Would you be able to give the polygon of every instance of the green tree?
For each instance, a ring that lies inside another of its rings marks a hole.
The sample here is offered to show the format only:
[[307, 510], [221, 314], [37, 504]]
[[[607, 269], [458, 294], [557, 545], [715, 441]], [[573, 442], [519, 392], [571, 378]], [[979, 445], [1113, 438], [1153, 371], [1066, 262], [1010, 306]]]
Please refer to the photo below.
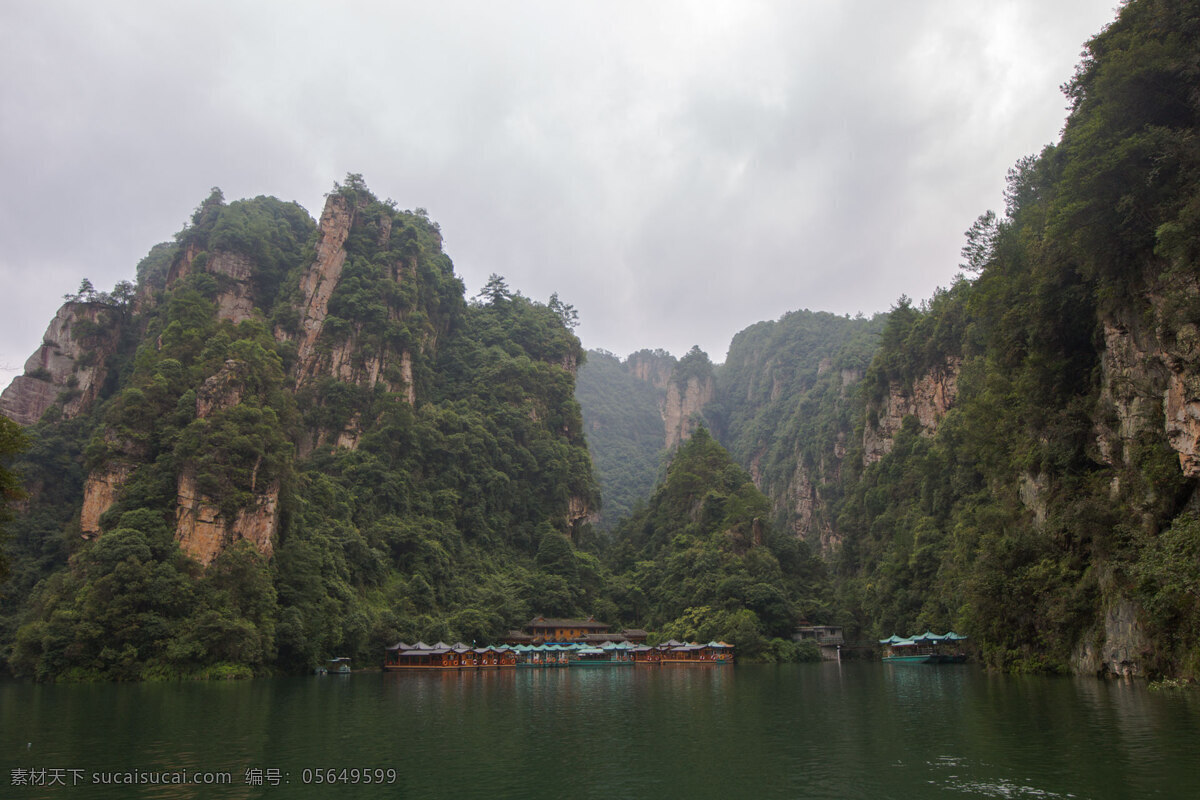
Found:
[[[13, 461], [28, 448], [29, 442], [20, 426], [5, 416], [0, 415], [0, 546], [4, 542], [6, 525], [12, 518], [11, 505], [25, 498], [19, 474], [13, 469]], [[8, 576], [8, 564], [2, 547], [0, 547], [0, 584]]]

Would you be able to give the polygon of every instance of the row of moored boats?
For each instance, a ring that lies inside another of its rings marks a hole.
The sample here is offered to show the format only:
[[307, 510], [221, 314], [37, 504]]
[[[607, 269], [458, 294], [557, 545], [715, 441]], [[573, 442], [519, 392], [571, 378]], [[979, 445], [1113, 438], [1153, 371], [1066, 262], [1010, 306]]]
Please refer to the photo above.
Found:
[[383, 670], [432, 669], [469, 669], [519, 667], [592, 667], [681, 664], [688, 665], [720, 665], [733, 663], [734, 646], [723, 642], [691, 643], [670, 640], [656, 645], [635, 644], [628, 642], [605, 642], [599, 645], [575, 643], [526, 644], [476, 647], [462, 643], [448, 644], [441, 642], [431, 645], [420, 642], [409, 644], [402, 642], [386, 648]]

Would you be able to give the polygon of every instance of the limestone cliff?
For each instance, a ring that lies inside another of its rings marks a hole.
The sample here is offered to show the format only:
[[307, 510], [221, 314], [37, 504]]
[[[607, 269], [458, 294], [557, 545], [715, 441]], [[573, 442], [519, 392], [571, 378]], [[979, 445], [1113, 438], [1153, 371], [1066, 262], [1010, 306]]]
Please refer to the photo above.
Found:
[[[183, 551], [206, 565], [233, 542], [246, 538], [265, 556], [274, 552], [286, 482], [294, 460], [355, 449], [396, 403], [417, 406], [422, 378], [431, 381], [440, 337], [469, 335], [462, 285], [441, 249], [440, 231], [422, 212], [402, 212], [375, 199], [359, 182], [332, 191], [316, 226], [299, 207], [266, 197], [225, 206], [218, 191], [202, 204], [160, 268], [161, 282], [140, 287], [141, 325], [149, 335], [140, 347], [132, 381], [117, 389], [88, 449], [89, 472], [81, 481], [80, 533], [87, 539], [102, 534], [105, 512], [143, 501], [145, 484], [164, 469], [173, 469], [175, 537]], [[30, 362], [31, 376], [5, 395], [7, 405], [27, 424], [57, 401], [68, 417], [95, 399], [105, 355], [117, 346], [116, 311], [99, 304], [68, 302], [49, 329], [44, 345]], [[581, 354], [576, 337], [554, 331], [549, 319], [540, 321], [542, 336], [525, 344], [529, 356], [568, 374], [570, 381], [550, 378], [553, 388], [529, 380], [511, 399], [532, 427], [522, 437], [547, 436], [582, 449], [582, 427], [559, 394], [573, 383]], [[596, 497], [588, 475], [572, 468], [573, 479], [553, 506], [555, 523], [573, 531], [595, 519]], [[450, 380], [461, 380], [496, 363], [482, 348], [510, 344], [506, 341], [458, 345], [477, 365], [455, 362]], [[560, 319], [545, 305], [519, 298], [524, 313]], [[505, 324], [515, 310], [485, 328], [489, 335], [508, 336]], [[411, 416], [401, 415], [390, 424], [412, 425]]]
[[673, 380], [668, 385], [660, 406], [664, 424], [666, 447], [669, 451], [687, 440], [704, 421], [703, 408], [715, 398], [715, 388], [712, 376], [693, 376], [687, 378], [683, 385]]
[[114, 459], [88, 475], [84, 487], [84, 495], [80, 521], [80, 530], [84, 539], [93, 538], [101, 533], [100, 516], [110, 508], [117, 499], [121, 490], [134, 468], [131, 463]]
[[251, 504], [238, 510], [232, 520], [228, 519], [214, 500], [197, 489], [194, 472], [186, 470], [177, 478], [176, 539], [184, 552], [206, 566], [228, 546], [241, 539], [249, 540], [261, 554], [270, 557], [274, 548], [273, 540], [278, 527], [279, 484], [275, 483], [256, 493]]
[[677, 360], [667, 352], [660, 350], [642, 350], [629, 355], [625, 363], [626, 370], [639, 380], [652, 386], [659, 391], [666, 391], [676, 364]]
[[242, 253], [218, 250], [210, 254], [200, 250], [200, 245], [192, 242], [170, 268], [167, 279], [168, 286], [199, 270], [218, 277], [219, 286], [215, 300], [219, 317], [237, 323], [254, 317], [256, 305], [252, 278], [255, 270], [255, 262], [251, 257]]
[[[361, 205], [347, 196], [335, 193], [329, 196], [318, 226], [318, 237], [315, 260], [302, 276], [300, 284], [300, 329], [297, 337], [298, 375], [310, 379], [315, 375], [320, 357], [317, 351], [317, 345], [328, 311], [329, 302], [338, 283], [346, 257], [344, 246]], [[282, 338], [289, 336], [281, 331], [276, 334]]]
[[[315, 258], [301, 276], [298, 300], [299, 324], [296, 332], [277, 330], [277, 337], [295, 339], [297, 346], [296, 382], [300, 387], [326, 377], [368, 388], [381, 384], [387, 391], [401, 394], [411, 404], [416, 402], [412, 352], [405, 347], [379, 343], [364, 323], [337, 319], [338, 331], [331, 331], [327, 324], [331, 316], [330, 306], [335, 297], [347, 259], [347, 240], [355, 224], [362, 225], [366, 202], [362, 199], [336, 193], [329, 196], [319, 224]], [[392, 285], [400, 287], [417, 280], [415, 260], [411, 256], [394, 259], [387, 276]], [[392, 220], [384, 216], [371, 221], [373, 246], [385, 249], [392, 243]], [[387, 321], [399, 327], [407, 322], [407, 311], [392, 301], [387, 308]], [[349, 431], [318, 433], [317, 442], [338, 441], [349, 444], [357, 438]], [[434, 332], [427, 330], [419, 346], [432, 347], [435, 342]]]
[[715, 399], [716, 392], [712, 366], [707, 357], [695, 347], [682, 361], [662, 350], [642, 350], [628, 356], [622, 368], [630, 375], [656, 389], [659, 414], [662, 419], [666, 449], [670, 451], [689, 438], [699, 425], [704, 423], [703, 408]]
[[1116, 596], [1108, 602], [1097, 625], [1090, 635], [1085, 635], [1077, 645], [1072, 656], [1072, 666], [1077, 673], [1126, 677], [1146, 677], [1145, 655], [1152, 647], [1140, 619], [1142, 612], [1140, 605], [1124, 597]]
[[[843, 540], [835, 524], [836, 513], [829, 500], [830, 490], [843, 482], [843, 464], [848, 454], [847, 441], [850, 433], [845, 430], [831, 431], [832, 440], [824, 442], [795, 440], [789, 450], [780, 452], [773, 442], [762, 443], [751, 459], [748, 468], [756, 486], [771, 498], [777, 523], [791, 530], [797, 538], [807, 542], [821, 553], [832, 554]], [[819, 396], [824, 389], [824, 395], [839, 405], [847, 403], [861, 377], [861, 371], [856, 369], [832, 370], [828, 359], [823, 359], [817, 375], [826, 383], [813, 389]], [[762, 467], [765, 460], [775, 461], [776, 466], [768, 471]], [[773, 381], [772, 396], [778, 383]]]
[[42, 344], [25, 363], [25, 374], [16, 377], [0, 396], [0, 412], [21, 425], [33, 425], [52, 405], [59, 404], [64, 418], [72, 418], [91, 407], [98, 395], [107, 375], [107, 361], [116, 350], [121, 331], [122, 311], [108, 304], [88, 302], [66, 302], [58, 311], [45, 332]]
[[914, 415], [925, 433], [931, 434], [936, 431], [939, 422], [953, 405], [957, 396], [957, 380], [962, 358], [948, 356], [943, 363], [935, 367], [906, 387], [893, 380], [889, 385], [886, 397], [872, 410], [874, 414], [868, 418], [863, 435], [863, 464], [876, 463], [892, 449], [895, 434], [899, 431], [905, 417]]
[[704, 424], [703, 408], [715, 399], [715, 385], [713, 367], [706, 354], [696, 346], [680, 360], [661, 350], [644, 350], [631, 354], [626, 360], [624, 369], [635, 378], [652, 386], [658, 394], [658, 405], [664, 428], [665, 448], [670, 451], [689, 438], [699, 425]]
[[[584, 356], [567, 306], [500, 289], [489, 302], [468, 302], [436, 225], [423, 210], [403, 211], [374, 197], [357, 175], [330, 192], [319, 224], [300, 206], [264, 196], [227, 204], [215, 189], [170, 245], [156, 247], [137, 269], [139, 283], [96, 294], [86, 282], [55, 319], [26, 376], [4, 398], [5, 409], [31, 426], [28, 452], [16, 460], [30, 497], [5, 525], [8, 580], [0, 593], [0, 669], [9, 669], [16, 628], [29, 622], [14, 669], [25, 675], [121, 680], [271, 670], [305, 672], [333, 652], [368, 663], [391, 637], [492, 639], [531, 601], [557, 616], [596, 605], [603, 589], [570, 546], [561, 563], [538, 550], [547, 533], [589, 548], [599, 499], [574, 388]], [[65, 627], [53, 643], [39, 633], [52, 620]]]
[[1172, 312], [1180, 304], [1177, 297], [1200, 298], [1200, 282], [1189, 280], [1186, 285], [1172, 287], [1177, 299], [1169, 307], [1160, 293], [1152, 293], [1145, 300], [1146, 314], [1116, 313], [1101, 320], [1104, 346], [1100, 359], [1102, 378], [1094, 434], [1097, 448], [1104, 463], [1117, 466], [1126, 464], [1132, 447], [1140, 435], [1162, 436], [1178, 456], [1181, 471], [1187, 477], [1200, 477], [1200, 330], [1194, 321]]

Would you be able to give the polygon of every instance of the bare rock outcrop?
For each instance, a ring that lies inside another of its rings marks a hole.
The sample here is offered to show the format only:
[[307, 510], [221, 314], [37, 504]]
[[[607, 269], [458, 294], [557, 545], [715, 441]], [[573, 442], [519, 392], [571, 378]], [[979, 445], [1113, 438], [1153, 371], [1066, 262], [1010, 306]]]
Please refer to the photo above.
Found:
[[786, 506], [790, 511], [793, 531], [797, 537], [809, 543], [821, 552], [829, 553], [841, 544], [842, 538], [835, 530], [825, 512], [824, 502], [818, 490], [818, 482], [802, 459], [798, 459], [794, 473], [781, 496], [776, 500], [776, 506]]
[[1126, 598], [1115, 598], [1105, 609], [1103, 618], [1092, 636], [1084, 636], [1072, 655], [1072, 667], [1078, 673], [1130, 677], [1144, 677], [1144, 665], [1145, 655], [1150, 649], [1150, 643], [1138, 618], [1139, 606]]
[[61, 306], [45, 332], [42, 345], [26, 362], [24, 375], [16, 377], [0, 396], [0, 412], [19, 424], [28, 426], [37, 422], [51, 405], [61, 403], [63, 418], [72, 418], [89, 408], [96, 399], [107, 375], [107, 359], [115, 352], [120, 333], [119, 327], [111, 317], [118, 312], [103, 303], [67, 302]]
[[249, 540], [262, 555], [269, 557], [273, 552], [273, 540], [278, 527], [279, 487], [277, 483], [269, 486], [265, 492], [257, 493], [250, 505], [239, 510], [232, 520], [227, 519], [213, 500], [198, 490], [194, 473], [186, 470], [178, 477], [175, 537], [181, 549], [195, 560], [207, 565], [228, 546], [241, 539]]
[[[1188, 477], [1200, 477], [1200, 327], [1194, 322], [1173, 323], [1162, 297], [1151, 295], [1148, 299], [1154, 322], [1153, 329], [1137, 319], [1110, 318], [1103, 320], [1104, 350], [1101, 355], [1102, 376], [1099, 413], [1093, 432], [1101, 460], [1112, 465], [1120, 465], [1128, 459], [1129, 448], [1141, 433], [1159, 433], [1178, 455], [1181, 472]], [[1193, 296], [1200, 295], [1200, 284], [1194, 282], [1188, 287], [1175, 290]]]
[[122, 461], [111, 461], [100, 468], [92, 471], [87, 477], [84, 487], [84, 497], [80, 520], [80, 530], [83, 538], [93, 538], [101, 534], [100, 518], [115, 502], [125, 482], [134, 469], [133, 465]]
[[677, 360], [665, 352], [640, 351], [629, 356], [626, 362], [626, 367], [633, 376], [661, 391], [666, 391], [670, 381]]
[[1200, 477], [1200, 327], [1195, 323], [1189, 322], [1176, 329], [1169, 348], [1164, 348], [1164, 362], [1168, 370], [1167, 383], [1164, 400], [1165, 431], [1171, 447], [1178, 453], [1182, 472], [1189, 477]]
[[300, 325], [298, 340], [299, 374], [302, 380], [316, 375], [318, 358], [317, 345], [328, 311], [328, 304], [337, 285], [346, 257], [344, 246], [353, 225], [358, 208], [347, 196], [335, 193], [329, 196], [319, 222], [315, 261], [301, 278]]
[[205, 380], [196, 394], [196, 416], [204, 419], [218, 411], [233, 407], [241, 402], [243, 391], [243, 373], [247, 366], [244, 362], [236, 359], [227, 359], [220, 370]]
[[1156, 356], [1157, 346], [1136, 326], [1131, 326], [1117, 320], [1103, 320], [1104, 348], [1100, 358], [1102, 376], [1099, 402], [1100, 408], [1110, 412], [1098, 414], [1093, 432], [1101, 460], [1110, 465], [1122, 465], [1137, 435], [1162, 424], [1164, 386], [1166, 377], [1160, 361]]
[[714, 381], [711, 376], [704, 377], [690, 376], [683, 387], [673, 380], [668, 384], [666, 396], [662, 401], [660, 407], [664, 425], [667, 449], [671, 449], [689, 438], [702, 421], [702, 409], [713, 400], [715, 393]]
[[914, 415], [925, 432], [932, 434], [940, 421], [953, 405], [957, 397], [957, 379], [961, 364], [961, 358], [951, 356], [942, 364], [923, 375], [910, 386], [903, 386], [895, 382], [890, 385], [888, 394], [882, 406], [878, 411], [878, 421], [865, 427], [863, 438], [865, 464], [877, 462], [893, 448], [895, 434], [900, 430], [905, 417]]
[[255, 266], [253, 259], [241, 253], [219, 250], [205, 254], [204, 259], [200, 259], [202, 252], [198, 245], [192, 242], [174, 264], [168, 274], [168, 286], [199, 270], [219, 277], [220, 287], [215, 299], [218, 317], [238, 323], [256, 316], [255, 308], [254, 287], [252, 278]]
[[[264, 487], [255, 485], [255, 478], [251, 478], [252, 499], [231, 518], [222, 511], [218, 502], [198, 489], [195, 471], [185, 467], [177, 477], [175, 537], [183, 551], [206, 566], [228, 546], [241, 539], [248, 539], [262, 555], [269, 557], [273, 551], [273, 540], [279, 524], [278, 511], [280, 488], [276, 480]], [[198, 418], [206, 418], [240, 404], [247, 391], [245, 379], [248, 365], [239, 359], [227, 359], [221, 368], [203, 383], [196, 393], [196, 413]]]

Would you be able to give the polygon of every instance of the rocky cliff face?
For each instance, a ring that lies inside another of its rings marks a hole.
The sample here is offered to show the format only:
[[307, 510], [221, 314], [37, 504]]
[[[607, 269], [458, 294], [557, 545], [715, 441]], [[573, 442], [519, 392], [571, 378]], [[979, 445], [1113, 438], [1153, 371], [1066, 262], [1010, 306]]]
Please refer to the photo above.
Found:
[[664, 426], [667, 450], [673, 449], [688, 438], [703, 421], [702, 409], [713, 400], [715, 393], [714, 379], [710, 375], [706, 377], [690, 376], [682, 387], [678, 382], [672, 381], [668, 384], [666, 394], [660, 405]]
[[674, 357], [667, 353], [660, 351], [643, 350], [629, 355], [625, 362], [626, 368], [637, 379], [649, 384], [660, 391], [666, 391], [677, 361]]
[[877, 410], [877, 420], [873, 425], [869, 418], [863, 436], [864, 464], [877, 462], [892, 449], [895, 434], [899, 431], [905, 417], [914, 415], [925, 432], [931, 434], [936, 431], [939, 422], [953, 405], [957, 395], [957, 379], [961, 364], [961, 358], [948, 357], [945, 363], [931, 370], [909, 386], [903, 386], [895, 382], [891, 383], [887, 396]]
[[[302, 382], [313, 377], [317, 372], [320, 356], [317, 352], [317, 345], [328, 311], [329, 302], [338, 283], [346, 258], [345, 244], [360, 206], [346, 196], [335, 194], [329, 197], [319, 223], [319, 236], [316, 248], [316, 258], [301, 278], [300, 291], [300, 330], [297, 337], [298, 373]], [[276, 335], [284, 339], [288, 334], [281, 331]]]
[[[441, 250], [439, 229], [421, 212], [402, 212], [377, 200], [359, 183], [331, 192], [316, 228], [302, 211], [268, 197], [225, 207], [216, 193], [195, 214], [155, 287], [142, 286], [140, 324], [151, 334], [140, 346], [132, 377], [114, 392], [87, 455], [92, 468], [83, 483], [79, 528], [85, 539], [102, 535], [105, 512], [142, 503], [149, 474], [173, 466], [175, 538], [184, 552], [206, 565], [233, 543], [246, 538], [264, 556], [274, 552], [286, 475], [319, 448], [335, 459], [337, 450], [356, 450], [369, 432], [398, 405], [416, 406], [422, 380], [466, 380], [477, 365], [460, 361], [452, 364], [453, 379], [435, 378], [438, 338], [453, 333], [471, 355], [461, 283]], [[97, 399], [105, 356], [115, 350], [120, 332], [110, 308], [90, 303], [68, 303], [59, 313], [30, 364], [31, 376], [5, 395], [5, 406], [29, 425], [56, 401], [68, 417]], [[557, 391], [535, 383], [522, 387], [534, 426], [556, 425], [550, 436], [583, 448], [581, 435]], [[594, 489], [583, 479], [573, 481], [554, 521], [573, 531], [594, 519]], [[579, 361], [578, 339], [524, 342], [530, 353], [574, 377]], [[271, 303], [273, 329], [240, 323], [268, 318], [264, 303]], [[401, 429], [412, 418], [397, 412]], [[487, 334], [506, 336], [501, 324]]]
[[88, 539], [98, 536], [101, 532], [100, 516], [113, 505], [126, 481], [134, 469], [134, 464], [114, 459], [105, 464], [102, 468], [92, 471], [85, 480], [83, 505], [81, 511], [80, 528], [83, 538]]
[[[330, 376], [342, 382], [368, 387], [383, 382], [387, 390], [404, 394], [410, 403], [415, 402], [411, 353], [404, 349], [380, 348], [364, 348], [362, 324], [355, 325], [338, 341], [330, 341], [328, 347], [321, 347], [331, 299], [338, 286], [347, 257], [346, 243], [351, 230], [363, 209], [363, 204], [336, 194], [329, 197], [318, 227], [316, 258], [301, 278], [299, 307], [300, 315], [299, 333], [293, 336], [278, 330], [279, 338], [294, 338], [298, 345], [297, 382], [301, 386], [319, 377]], [[416, 279], [416, 264], [408, 260], [400, 260], [392, 265], [390, 278], [398, 285]], [[375, 234], [375, 246], [385, 247], [389, 244], [392, 227], [390, 217], [380, 219]], [[388, 309], [390, 319], [395, 322], [402, 321], [403, 313], [393, 306]], [[392, 364], [398, 368], [399, 381], [388, 376], [397, 374], [388, 369]]]
[[[407, 348], [379, 342], [361, 323], [351, 323], [336, 335], [329, 333], [330, 304], [339, 285], [347, 259], [347, 241], [355, 225], [361, 223], [366, 203], [338, 193], [329, 196], [318, 226], [316, 257], [301, 277], [298, 303], [299, 325], [295, 332], [276, 330], [277, 338], [294, 340], [297, 346], [296, 381], [298, 389], [330, 377], [341, 383], [370, 388], [380, 385], [387, 391], [399, 394], [411, 404], [416, 404], [413, 355]], [[298, 444], [301, 457], [325, 445], [352, 449], [356, 448], [361, 434], [362, 420], [355, 416], [340, 430], [310, 430]], [[415, 260], [403, 257], [390, 266], [390, 280], [399, 286], [417, 280]], [[391, 241], [393, 221], [385, 216], [373, 222], [374, 247], [387, 248]], [[389, 323], [405, 322], [405, 311], [390, 303], [387, 310]], [[432, 336], [421, 343], [423, 347], [433, 347]]]
[[702, 410], [715, 398], [715, 384], [711, 369], [705, 374], [693, 374], [683, 378], [676, 375], [680, 362], [668, 353], [660, 350], [643, 350], [632, 354], [625, 360], [624, 369], [636, 379], [648, 384], [659, 392], [658, 405], [664, 427], [665, 447], [669, 451], [688, 439], [703, 421]]
[[1105, 675], [1125, 677], [1145, 677], [1144, 656], [1150, 649], [1150, 643], [1139, 618], [1141, 610], [1139, 605], [1124, 597], [1116, 597], [1108, 603], [1096, 628], [1091, 634], [1083, 637], [1072, 655], [1072, 665], [1076, 672], [1083, 674]]
[[[295, 381], [297, 386], [326, 377], [369, 388], [380, 382], [414, 403], [413, 361], [409, 351], [365, 347], [358, 328], [334, 343], [322, 337], [329, 317], [329, 302], [337, 288], [347, 257], [345, 244], [366, 202], [335, 192], [329, 196], [319, 227], [315, 259], [301, 275], [297, 300], [298, 324], [293, 332], [277, 330], [275, 338], [296, 340]], [[182, 550], [206, 565], [233, 542], [245, 538], [267, 557], [273, 552], [273, 539], [279, 527], [279, 481], [273, 480], [257, 485], [252, 473], [249, 500], [233, 511], [199, 488], [195, 470], [185, 462], [176, 477], [175, 534]], [[47, 397], [58, 385], [76, 390], [76, 397], [63, 407], [68, 415], [95, 399], [95, 386], [101, 376], [97, 369], [78, 365], [86, 351], [72, 332], [83, 318], [96, 325], [101, 309], [78, 303], [65, 305], [47, 333], [46, 343], [30, 362], [43, 370], [32, 379], [34, 391], [13, 398], [13, 406], [24, 422], [36, 419], [53, 399]], [[256, 304], [254, 278], [259, 265], [247, 254], [223, 250], [206, 251], [203, 238], [190, 241], [167, 271], [168, 288], [201, 271], [219, 279], [214, 299], [218, 318], [236, 324], [263, 314]], [[138, 446], [128, 447], [129, 441], [111, 431], [104, 437], [112, 442], [108, 457], [93, 470], [85, 482], [80, 528], [85, 539], [101, 534], [100, 517], [120, 498], [122, 489], [139, 462]], [[208, 420], [249, 400], [261, 404], [263, 387], [248, 363], [231, 357], [195, 389], [195, 419]], [[363, 421], [355, 414], [341, 430], [312, 430], [302, 434], [297, 449], [302, 456], [320, 444], [355, 449], [362, 432]], [[383, 217], [376, 233], [376, 246], [387, 246], [391, 231], [391, 218]], [[397, 263], [392, 278], [398, 282], [413, 277], [415, 263]], [[109, 337], [97, 342], [107, 346]]]
[[[1195, 322], [1172, 312], [1160, 295], [1152, 294], [1146, 299], [1149, 315], [1117, 314], [1101, 320], [1104, 347], [1101, 357], [1102, 380], [1097, 419], [1093, 432], [1102, 460], [1111, 465], [1124, 465], [1135, 440], [1142, 434], [1163, 435], [1178, 457], [1181, 470], [1186, 477], [1200, 477], [1200, 329]], [[1193, 280], [1184, 287], [1174, 287], [1176, 293], [1193, 299], [1200, 298], [1200, 283]], [[1145, 324], [1146, 315], [1152, 319], [1152, 325]]]
[[115, 351], [120, 335], [120, 311], [101, 303], [67, 302], [58, 311], [45, 332], [42, 345], [26, 362], [24, 375], [16, 377], [0, 396], [0, 412], [19, 424], [28, 426], [36, 423], [52, 405], [59, 403], [64, 418], [71, 418], [88, 409], [97, 397], [107, 375], [107, 360]]
[[[258, 485], [257, 470], [252, 474], [250, 485], [251, 499], [230, 519], [227, 513], [223, 513], [217, 500], [204, 494], [197, 486], [195, 472], [186, 464], [177, 478], [176, 499], [176, 528], [175, 537], [183, 551], [206, 566], [226, 547], [241, 539], [248, 539], [262, 555], [269, 557], [273, 551], [273, 538], [278, 528], [279, 482], [271, 481], [265, 486]], [[195, 410], [197, 419], [209, 419], [219, 412], [237, 407], [249, 390], [246, 379], [250, 371], [248, 364], [237, 359], [227, 359], [218, 372], [208, 378], [197, 391]]]
[[[1178, 453], [1182, 472], [1189, 477], [1200, 477], [1200, 326], [1192, 320], [1172, 325], [1164, 312], [1162, 300], [1154, 304], [1160, 323], [1155, 330], [1162, 343], [1160, 359], [1167, 371], [1167, 384], [1163, 400], [1165, 422], [1164, 428], [1169, 444]], [[1190, 284], [1188, 294], [1193, 300], [1200, 296], [1200, 286], [1194, 281]]]
[[[762, 463], [767, 456], [771, 445], [761, 445], [747, 466], [756, 486], [772, 499], [776, 520], [791, 529], [796, 537], [807, 542], [821, 553], [830, 554], [844, 541], [834, 523], [835, 513], [826, 499], [827, 489], [841, 483], [843, 463], [848, 453], [847, 443], [848, 431], [840, 430], [814, 455], [805, 452], [807, 442], [798, 442], [787, 457], [787, 463], [793, 465], [783, 478], [772, 482], [763, 474]], [[834, 374], [839, 402], [844, 402], [862, 376], [861, 370], [843, 369]], [[818, 372], [820, 376], [831, 371], [826, 358]]]
[[[798, 458], [794, 472], [783, 490], [775, 500], [775, 509], [785, 511], [792, 521], [792, 529], [797, 537], [812, 544], [821, 552], [830, 552], [841, 543], [841, 537], [837, 535], [831, 522], [823, 512], [827, 511], [818, 492], [819, 484], [803, 461]], [[825, 470], [823, 464], [817, 469], [818, 475]]]
[[252, 279], [255, 266], [253, 259], [243, 254], [219, 250], [209, 254], [205, 253], [201, 264], [196, 266], [202, 252], [198, 244], [192, 242], [174, 263], [168, 273], [167, 281], [170, 285], [195, 272], [200, 271], [220, 277], [220, 287], [216, 297], [217, 313], [220, 318], [229, 320], [235, 324], [255, 316], [255, 300]]
[[275, 483], [256, 493], [250, 505], [238, 510], [233, 519], [226, 519], [217, 503], [197, 489], [194, 472], [184, 471], [177, 480], [176, 531], [175, 535], [182, 551], [206, 566], [227, 547], [242, 539], [250, 541], [261, 554], [269, 557], [273, 552], [273, 542], [278, 526], [279, 484]]

